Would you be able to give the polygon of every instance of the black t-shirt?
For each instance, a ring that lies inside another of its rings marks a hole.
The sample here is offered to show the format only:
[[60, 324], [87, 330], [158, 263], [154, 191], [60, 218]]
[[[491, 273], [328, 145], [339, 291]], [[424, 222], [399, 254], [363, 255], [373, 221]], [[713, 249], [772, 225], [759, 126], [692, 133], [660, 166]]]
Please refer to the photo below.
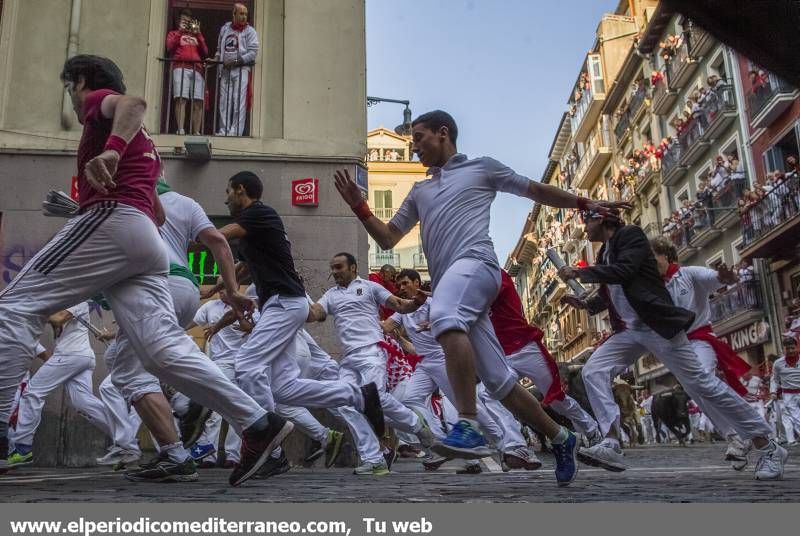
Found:
[[239, 242], [239, 253], [248, 266], [252, 279], [255, 284], [259, 300], [262, 306], [272, 296], [276, 294], [295, 297], [305, 296], [305, 290], [300, 278], [295, 269], [290, 246], [282, 220], [274, 209], [258, 201], [241, 211], [235, 222], [245, 229], [246, 234]]

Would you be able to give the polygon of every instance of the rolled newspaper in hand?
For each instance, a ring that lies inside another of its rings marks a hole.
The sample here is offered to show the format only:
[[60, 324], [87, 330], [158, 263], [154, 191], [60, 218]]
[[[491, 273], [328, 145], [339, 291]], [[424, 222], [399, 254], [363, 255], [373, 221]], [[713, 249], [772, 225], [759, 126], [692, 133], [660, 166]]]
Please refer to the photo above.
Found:
[[[566, 265], [565, 261], [561, 257], [557, 251], [553, 248], [547, 248], [546, 253], [548, 258], [557, 270], [559, 270]], [[566, 281], [567, 285], [571, 288], [573, 292], [576, 296], [581, 297], [587, 293], [587, 289], [574, 278]]]
[[48, 193], [42, 205], [44, 215], [54, 217], [70, 218], [78, 214], [79, 205], [64, 192], [51, 190]]

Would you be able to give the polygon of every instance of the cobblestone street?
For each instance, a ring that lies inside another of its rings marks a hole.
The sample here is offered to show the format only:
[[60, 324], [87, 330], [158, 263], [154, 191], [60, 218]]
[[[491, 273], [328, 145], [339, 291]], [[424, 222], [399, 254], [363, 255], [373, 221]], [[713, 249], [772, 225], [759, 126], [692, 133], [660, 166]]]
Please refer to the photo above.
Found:
[[552, 472], [552, 456], [543, 457], [544, 467], [536, 472], [515, 471], [502, 473], [496, 463], [490, 463], [481, 475], [455, 475], [458, 464], [451, 462], [435, 473], [425, 472], [417, 462], [398, 459], [392, 475], [383, 477], [357, 477], [345, 469], [314, 469], [294, 468], [286, 474], [264, 481], [251, 481], [239, 489], [227, 485], [228, 471], [220, 469], [204, 470], [196, 483], [154, 485], [128, 482], [118, 473], [97, 468], [80, 469], [24, 468], [0, 477], [0, 492], [5, 501], [24, 502], [173, 502], [177, 501], [204, 502], [590, 502], [598, 501], [719, 502], [800, 501], [800, 448], [793, 447], [783, 482], [756, 482], [752, 475], [754, 459], [744, 472], [736, 473], [722, 459], [724, 444], [683, 446], [647, 447], [626, 450], [629, 469], [623, 473], [612, 473], [582, 465], [578, 478], [569, 488], [557, 488]]

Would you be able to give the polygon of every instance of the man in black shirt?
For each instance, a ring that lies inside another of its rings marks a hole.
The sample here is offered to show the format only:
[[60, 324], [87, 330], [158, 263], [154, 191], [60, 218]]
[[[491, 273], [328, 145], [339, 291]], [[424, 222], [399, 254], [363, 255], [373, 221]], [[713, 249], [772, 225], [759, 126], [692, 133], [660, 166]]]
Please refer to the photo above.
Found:
[[[384, 421], [377, 388], [373, 382], [359, 387], [340, 381], [320, 381], [301, 378], [295, 352], [295, 338], [299, 329], [303, 328], [309, 314], [309, 302], [301, 279], [295, 270], [291, 249], [282, 220], [275, 210], [261, 202], [263, 186], [259, 176], [244, 170], [230, 178], [226, 191], [228, 209], [236, 221], [220, 230], [229, 240], [238, 239], [240, 253], [256, 287], [261, 314], [249, 338], [239, 351], [235, 359], [236, 380], [240, 387], [268, 411], [274, 411], [275, 402], [292, 406], [323, 408], [352, 406], [364, 413], [378, 436], [383, 435]], [[282, 452], [265, 466], [262, 476], [269, 476], [288, 470], [288, 464]]]

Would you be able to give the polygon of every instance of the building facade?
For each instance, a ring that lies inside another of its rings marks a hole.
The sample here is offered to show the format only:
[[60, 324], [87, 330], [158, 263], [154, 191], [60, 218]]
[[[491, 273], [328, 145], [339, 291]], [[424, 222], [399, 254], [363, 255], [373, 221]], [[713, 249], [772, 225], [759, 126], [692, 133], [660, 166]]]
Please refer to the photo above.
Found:
[[[122, 0], [4, 0], [0, 14], [0, 190], [0, 289], [7, 284], [64, 222], [42, 216], [41, 203], [49, 189], [69, 191], [72, 177], [76, 175], [76, 150], [81, 130], [59, 76], [66, 57], [76, 54], [96, 54], [112, 58], [122, 69], [129, 94], [145, 97], [148, 104], [145, 124], [161, 154], [166, 178], [174, 189], [197, 200], [220, 226], [230, 220], [224, 202], [227, 179], [240, 170], [253, 170], [264, 180], [264, 201], [275, 208], [284, 220], [300, 272], [313, 299], [328, 289], [329, 257], [339, 251], [350, 251], [366, 266], [368, 245], [365, 231], [335, 190], [333, 176], [336, 168], [347, 167], [366, 191], [366, 86], [365, 11], [364, 0], [344, 0], [325, 4], [308, 0], [248, 0], [249, 21], [260, 37], [260, 49], [253, 66], [242, 135], [215, 136], [220, 125], [218, 64], [204, 66], [207, 108], [198, 136], [176, 135], [165, 36], [176, 25], [178, 10], [188, 6], [199, 21], [213, 57], [220, 26], [229, 19], [233, 2], [216, 0], [127, 2]], [[54, 447], [39, 459], [39, 463], [88, 464], [86, 454], [105, 440], [54, 395], [48, 403], [41, 431]], [[295, 205], [294, 179], [318, 178], [318, 205]], [[190, 259], [194, 273], [202, 277], [216, 273], [209, 256], [198, 250]], [[336, 356], [339, 350], [330, 324], [312, 328], [322, 344]], [[97, 379], [106, 374], [103, 359], [98, 360]]]
[[[665, 235], [674, 241], [682, 263], [713, 267], [723, 263], [739, 269], [741, 283], [718, 292], [711, 300], [713, 328], [759, 371], [767, 354], [779, 352], [780, 334], [800, 310], [800, 266], [798, 262], [798, 211], [797, 161], [786, 158], [798, 154], [800, 106], [795, 89], [741, 57], [689, 20], [664, 12], [657, 2], [623, 2], [600, 22], [594, 47], [586, 58], [568, 103], [568, 112], [559, 125], [548, 156], [548, 167], [542, 180], [592, 198], [629, 201], [633, 208], [625, 214], [627, 221], [641, 226], [649, 237]], [[584, 359], [609, 330], [608, 317], [587, 318], [560, 306], [558, 301], [566, 288], [553, 280], [554, 271], [542, 254], [545, 247], [555, 247], [568, 264], [593, 263], [598, 245], [587, 243], [580, 221], [569, 211], [536, 206], [528, 216], [520, 238], [505, 267], [514, 273], [530, 320], [543, 327], [560, 360]], [[638, 382], [656, 390], [672, 385], [676, 379], [651, 355], [640, 358], [633, 372]]]
[[[382, 127], [370, 131], [367, 136], [367, 160], [369, 184], [369, 202], [374, 214], [383, 221], [389, 221], [410, 191], [414, 183], [426, 179], [426, 168], [418, 161], [412, 161], [410, 137], [401, 135]], [[371, 271], [378, 271], [382, 265], [390, 264], [398, 269], [412, 268], [418, 271], [424, 281], [429, 281], [427, 262], [422, 248], [419, 225], [418, 223], [392, 250], [382, 250], [373, 239], [369, 237], [369, 266]]]

